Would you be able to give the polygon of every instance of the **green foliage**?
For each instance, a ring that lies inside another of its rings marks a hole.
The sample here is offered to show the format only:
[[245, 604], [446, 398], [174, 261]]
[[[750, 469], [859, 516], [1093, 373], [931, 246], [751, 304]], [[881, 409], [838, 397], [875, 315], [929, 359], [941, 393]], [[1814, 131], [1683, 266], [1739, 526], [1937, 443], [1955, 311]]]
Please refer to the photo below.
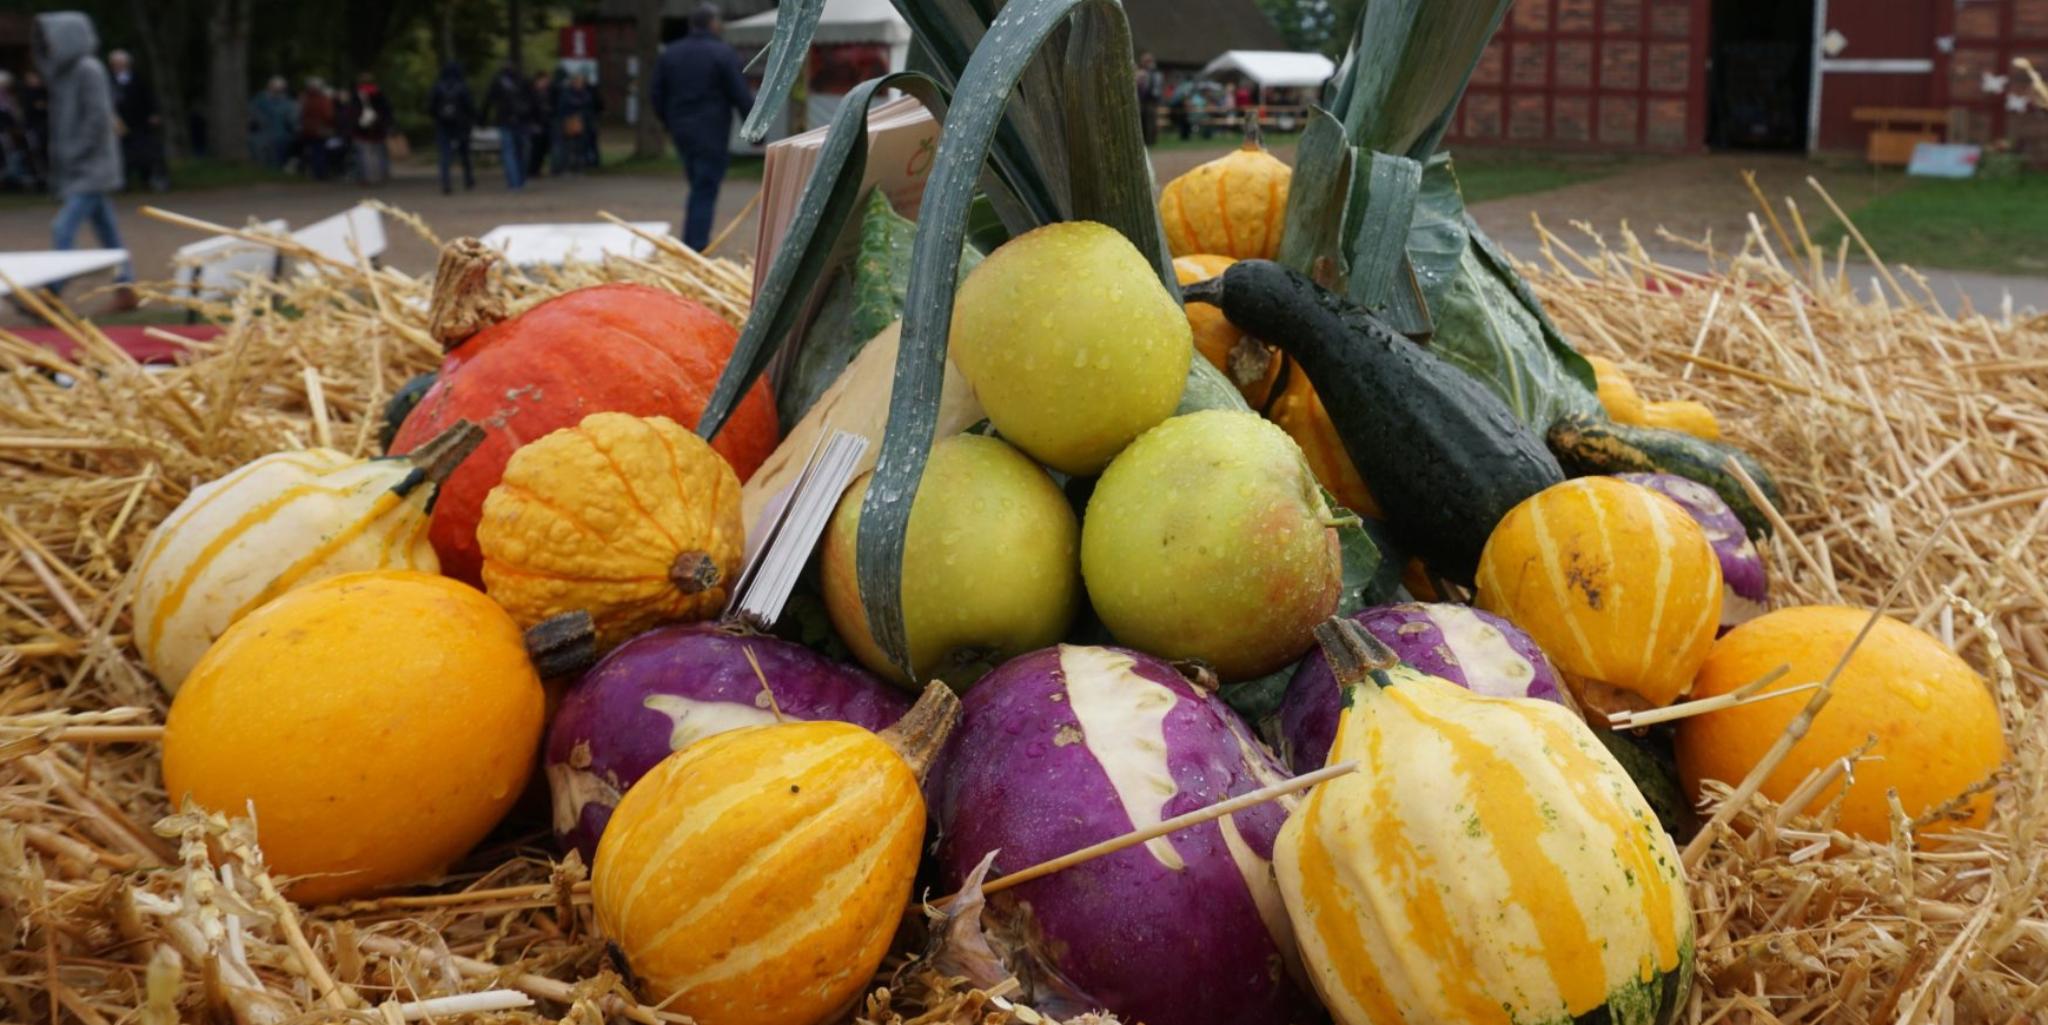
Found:
[[[1855, 225], [1881, 256], [1923, 268], [1936, 267], [2035, 275], [2048, 272], [2048, 256], [2038, 241], [2048, 235], [2048, 174], [2024, 173], [2012, 177], [1957, 180], [1915, 179], [1851, 212]], [[1846, 233], [1840, 223], [1830, 223], [1815, 232], [1817, 246], [1831, 256]], [[1853, 258], [1863, 258], [1853, 242], [1849, 250]]]
[[1322, 52], [1334, 58], [1342, 55], [1364, 5], [1364, 0], [1258, 0], [1259, 6], [1274, 23], [1290, 49]]

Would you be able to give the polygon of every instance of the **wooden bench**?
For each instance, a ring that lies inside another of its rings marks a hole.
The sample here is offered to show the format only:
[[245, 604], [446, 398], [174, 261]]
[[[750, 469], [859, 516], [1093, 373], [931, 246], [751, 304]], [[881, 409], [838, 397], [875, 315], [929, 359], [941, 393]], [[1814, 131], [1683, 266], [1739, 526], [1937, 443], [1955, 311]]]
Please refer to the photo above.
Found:
[[1866, 159], [1875, 166], [1905, 166], [1910, 162], [1914, 148], [1921, 142], [1940, 142], [1950, 122], [1949, 113], [1945, 109], [1905, 107], [1859, 107], [1852, 110], [1852, 121], [1873, 125], [1867, 142]]

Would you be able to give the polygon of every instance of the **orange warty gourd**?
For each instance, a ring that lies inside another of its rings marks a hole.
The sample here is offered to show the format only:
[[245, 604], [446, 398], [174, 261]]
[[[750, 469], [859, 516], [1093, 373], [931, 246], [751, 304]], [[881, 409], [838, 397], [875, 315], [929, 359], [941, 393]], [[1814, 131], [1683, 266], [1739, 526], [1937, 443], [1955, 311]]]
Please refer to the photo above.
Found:
[[482, 839], [514, 803], [531, 771], [542, 728], [543, 692], [519, 630], [507, 615], [479, 591], [444, 577], [411, 571], [374, 571], [337, 576], [290, 591], [235, 622], [196, 665], [170, 707], [162, 748], [165, 787], [174, 804], [188, 798], [207, 808], [238, 816], [253, 804], [263, 849], [274, 872], [299, 878], [286, 892], [308, 904], [351, 898], [386, 887], [429, 880]]
[[1600, 711], [1665, 706], [1686, 693], [1715, 635], [1723, 595], [1720, 565], [1703, 531], [1681, 506], [1646, 487], [1605, 477], [1584, 477], [1554, 485], [1521, 502], [1496, 526], [1482, 553], [1476, 578], [1478, 606], [1503, 616], [1529, 633], [1562, 671], [1582, 702]]
[[[1197, 351], [1230, 380], [1254, 409], [1263, 409], [1280, 368], [1279, 356], [1271, 347], [1247, 336], [1228, 321], [1214, 305], [1188, 302], [1185, 309]], [[1211, 253], [1175, 257], [1173, 264], [1178, 284], [1186, 285], [1220, 275], [1235, 259]]]
[[[1809, 774], [1875, 740], [1868, 757], [1858, 762], [1840, 807], [1839, 828], [1878, 841], [1892, 835], [1887, 791], [1896, 791], [1906, 816], [1919, 816], [1954, 799], [1990, 776], [2008, 757], [1997, 704], [1983, 679], [1937, 639], [1894, 618], [1881, 617], [1834, 682], [1831, 698], [1781, 764], [1763, 782], [1761, 793], [1782, 802]], [[1696, 697], [1726, 694], [1785, 664], [1791, 670], [1767, 689], [1775, 690], [1826, 678], [1870, 616], [1868, 610], [1829, 606], [1800, 606], [1773, 611], [1736, 627], [1714, 644], [1695, 682]], [[1679, 723], [1675, 747], [1682, 780], [1696, 799], [1706, 778], [1734, 785], [1746, 777], [1812, 695], [1804, 693], [1689, 717]], [[1959, 816], [1934, 820], [1927, 831], [1984, 825], [1991, 809], [1991, 794], [1978, 793], [1961, 806]]]
[[[436, 501], [430, 535], [445, 574], [479, 585], [482, 558], [475, 533], [483, 505], [514, 451], [525, 442], [579, 423], [591, 413], [612, 411], [642, 416], [666, 416], [693, 430], [737, 341], [737, 330], [710, 309], [669, 292], [638, 284], [605, 284], [565, 293], [475, 333], [449, 350], [436, 381], [405, 420], [393, 441], [393, 453], [408, 452], [461, 418], [484, 426], [486, 441], [452, 475]], [[712, 444], [744, 481], [777, 446], [776, 412], [764, 381], [749, 391]], [[445, 253], [440, 274], [455, 281], [451, 260]]]
[[743, 559], [740, 483], [729, 464], [701, 439], [669, 418], [599, 412], [520, 448], [507, 463], [502, 479], [487, 497], [478, 529], [486, 590], [525, 628], [564, 612], [588, 611], [603, 646], [612, 646], [664, 621], [709, 619], [723, 610]]
[[1319, 482], [1350, 510], [1376, 518], [1384, 516], [1367, 483], [1352, 462], [1319, 397], [1298, 365], [1287, 374], [1287, 380], [1270, 412], [1270, 417], [1288, 433], [1302, 450]]
[[622, 951], [647, 1000], [708, 1025], [812, 1025], [829, 1019], [866, 991], [905, 910], [921, 852], [926, 814], [919, 781], [959, 717], [959, 702], [944, 684], [934, 682], [904, 719], [879, 736], [849, 723], [822, 721], [744, 727], [710, 736], [668, 756], [626, 792], [601, 836], [593, 866], [593, 898], [602, 933]]
[[1198, 166], [1167, 183], [1160, 195], [1159, 211], [1171, 254], [1176, 257], [1194, 254], [1216, 254], [1235, 259], [1273, 259], [1282, 239], [1292, 168], [1266, 151], [1253, 131], [1238, 150]]

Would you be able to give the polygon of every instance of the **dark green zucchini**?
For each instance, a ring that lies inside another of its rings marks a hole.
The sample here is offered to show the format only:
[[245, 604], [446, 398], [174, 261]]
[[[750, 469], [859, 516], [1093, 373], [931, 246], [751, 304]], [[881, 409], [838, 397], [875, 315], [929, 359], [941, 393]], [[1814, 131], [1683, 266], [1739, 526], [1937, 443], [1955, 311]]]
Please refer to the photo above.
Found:
[[388, 454], [392, 443], [405, 420], [437, 379], [437, 373], [430, 371], [415, 376], [404, 383], [387, 401], [382, 409], [379, 436], [381, 450]]
[[1659, 472], [1681, 476], [1710, 487], [1731, 507], [1752, 539], [1766, 538], [1773, 532], [1769, 520], [1737, 478], [1725, 468], [1732, 456], [1751, 478], [1774, 507], [1783, 504], [1774, 478], [1752, 457], [1739, 449], [1674, 430], [1618, 424], [1596, 414], [1576, 413], [1560, 417], [1548, 430], [1546, 440], [1563, 467], [1574, 476], [1606, 475], [1633, 472]]
[[1236, 327], [1281, 349], [1294, 359], [1318, 392], [1350, 458], [1377, 496], [1396, 542], [1446, 578], [1469, 585], [1486, 540], [1499, 520], [1519, 502], [1565, 478], [1542, 438], [1522, 423], [1496, 394], [1428, 350], [1393, 332], [1369, 312], [1278, 263], [1251, 259], [1234, 264], [1221, 276], [1184, 288], [1187, 300], [1214, 303]]

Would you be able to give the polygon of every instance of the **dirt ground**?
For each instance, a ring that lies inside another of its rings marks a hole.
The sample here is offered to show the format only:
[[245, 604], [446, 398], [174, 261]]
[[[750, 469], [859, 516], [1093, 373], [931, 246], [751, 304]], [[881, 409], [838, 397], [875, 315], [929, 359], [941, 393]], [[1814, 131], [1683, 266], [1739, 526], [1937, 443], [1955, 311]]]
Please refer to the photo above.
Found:
[[[624, 174], [536, 179], [521, 193], [506, 192], [495, 168], [482, 168], [476, 190], [441, 196], [431, 165], [414, 162], [400, 167], [394, 180], [372, 191], [349, 185], [279, 184], [120, 197], [119, 226], [143, 279], [168, 278], [172, 251], [201, 235], [142, 215], [140, 207], [151, 204], [224, 225], [280, 217], [296, 227], [340, 211], [367, 195], [417, 213], [442, 237], [482, 233], [499, 224], [590, 221], [601, 210], [632, 220], [677, 220], [686, 190], [680, 174]], [[1617, 227], [1627, 223], [1656, 257], [1685, 266], [1700, 266], [1704, 260], [1658, 234], [1659, 227], [1684, 240], [1710, 240], [1722, 251], [1738, 245], [1756, 205], [1741, 179], [1742, 170], [1755, 169], [1760, 190], [1780, 203], [1789, 195], [1811, 223], [1826, 210], [1821, 199], [1805, 181], [1809, 175], [1821, 181], [1844, 207], [1852, 207], [1899, 180], [1854, 168], [1821, 166], [1796, 157], [1744, 154], [1717, 154], [1671, 160], [1645, 160], [1609, 177], [1480, 204], [1472, 210], [1476, 219], [1512, 252], [1527, 259], [1539, 255], [1532, 213], [1553, 231], [1590, 250], [1589, 240], [1572, 226], [1582, 221], [1618, 241]], [[2016, 305], [2048, 310], [2048, 279], [1929, 272], [1941, 295], [1966, 294], [1979, 308], [1995, 308], [2008, 292]], [[0, 250], [46, 249], [53, 205], [35, 204], [0, 209]], [[751, 252], [756, 225], [748, 205], [757, 190], [754, 181], [731, 180], [720, 196], [718, 222], [722, 227], [745, 212], [720, 252], [741, 257]], [[393, 224], [387, 263], [410, 273], [430, 270], [435, 252], [427, 241]], [[1223, 150], [1169, 149], [1154, 153], [1155, 176], [1161, 183]], [[19, 315], [0, 311], [0, 323], [19, 323]]]

